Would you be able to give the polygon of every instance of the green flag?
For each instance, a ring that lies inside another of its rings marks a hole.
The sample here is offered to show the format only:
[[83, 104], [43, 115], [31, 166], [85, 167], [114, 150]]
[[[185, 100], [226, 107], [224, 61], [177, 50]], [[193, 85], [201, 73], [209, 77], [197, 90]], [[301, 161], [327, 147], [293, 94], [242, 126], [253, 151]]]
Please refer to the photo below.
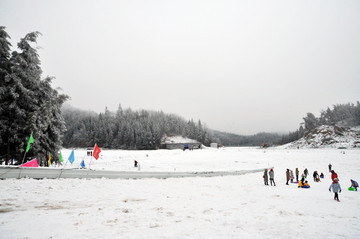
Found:
[[61, 151], [60, 153], [60, 160], [59, 158], [60, 162], [63, 162], [62, 155]]
[[30, 148], [30, 144], [34, 142], [32, 134], [32, 132], [28, 142], [26, 150], [26, 152], [28, 152]]

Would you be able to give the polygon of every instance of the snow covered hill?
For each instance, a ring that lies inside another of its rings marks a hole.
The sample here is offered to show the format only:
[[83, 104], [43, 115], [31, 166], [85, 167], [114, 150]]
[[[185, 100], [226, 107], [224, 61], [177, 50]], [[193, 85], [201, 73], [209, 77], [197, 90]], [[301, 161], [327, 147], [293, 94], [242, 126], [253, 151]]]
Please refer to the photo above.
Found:
[[286, 145], [287, 148], [297, 148], [295, 147], [304, 148], [345, 148], [360, 148], [360, 126], [351, 128], [349, 127], [332, 126], [322, 125], [308, 132], [300, 139]]

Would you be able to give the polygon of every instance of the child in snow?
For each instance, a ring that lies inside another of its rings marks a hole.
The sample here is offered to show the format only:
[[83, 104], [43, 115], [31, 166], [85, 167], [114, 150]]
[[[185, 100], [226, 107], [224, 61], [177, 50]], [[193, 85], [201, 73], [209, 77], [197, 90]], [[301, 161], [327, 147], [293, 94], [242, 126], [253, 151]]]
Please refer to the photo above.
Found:
[[324, 174], [322, 172], [320, 175], [320, 178], [324, 178]]
[[302, 188], [303, 186], [303, 181], [301, 179], [298, 184], [298, 188]]
[[339, 179], [338, 178], [337, 172], [336, 174], [334, 170], [331, 170], [332, 176], [331, 174], [331, 179], [334, 181], [335, 178]]
[[354, 187], [355, 191], [357, 191], [357, 187], [359, 187], [358, 183], [355, 181], [351, 179], [350, 182], [351, 180], [351, 186], [349, 187]]
[[304, 181], [306, 182], [304, 183], [303, 188], [310, 188], [310, 184], [309, 186], [308, 181]]
[[291, 169], [290, 172], [290, 179], [291, 183], [293, 183], [294, 177], [293, 171]]
[[272, 184], [273, 182], [275, 187], [276, 185], [275, 184], [274, 177], [274, 173], [273, 169], [270, 169], [269, 175], [270, 177], [270, 183], [272, 187]]
[[334, 178], [334, 180], [332, 184], [330, 185], [329, 190], [331, 193], [331, 188], [335, 194], [334, 196], [334, 200], [337, 200], [339, 203], [338, 192], [341, 193], [341, 187], [339, 183], [338, 184], [338, 179], [336, 178]]

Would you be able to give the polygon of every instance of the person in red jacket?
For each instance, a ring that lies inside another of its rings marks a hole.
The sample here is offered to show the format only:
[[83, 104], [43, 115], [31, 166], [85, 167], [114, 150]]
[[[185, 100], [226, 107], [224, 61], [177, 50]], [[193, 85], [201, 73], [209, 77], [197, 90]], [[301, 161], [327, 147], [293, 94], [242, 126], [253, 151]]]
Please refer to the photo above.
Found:
[[332, 175], [331, 176], [332, 181], [334, 182], [334, 179], [337, 178], [338, 180], [338, 177], [337, 172], [336, 174], [334, 170], [331, 170]]

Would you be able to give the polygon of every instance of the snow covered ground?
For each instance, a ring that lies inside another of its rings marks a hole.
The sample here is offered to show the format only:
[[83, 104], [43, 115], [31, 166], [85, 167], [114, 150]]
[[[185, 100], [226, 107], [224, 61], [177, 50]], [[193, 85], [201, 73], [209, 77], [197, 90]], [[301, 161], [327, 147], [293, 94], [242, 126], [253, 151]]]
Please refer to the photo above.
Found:
[[[279, 149], [233, 148], [215, 149], [210, 148], [191, 151], [173, 150], [139, 151], [103, 150], [99, 160], [92, 160], [91, 169], [126, 170], [139, 170], [133, 167], [134, 160], [140, 162], [140, 171], [212, 171], [254, 169], [274, 166], [276, 187], [267, 186], [263, 184], [262, 172], [237, 176], [130, 180], [116, 179], [62, 179], [54, 180], [12, 179], [0, 181], [0, 238], [207, 238], [360, 238], [360, 192], [347, 191], [351, 178], [360, 182], [360, 150], [318, 149]], [[299, 189], [296, 184], [285, 185], [285, 172], [287, 167], [294, 171], [297, 166], [301, 172], [306, 166], [311, 173], [315, 170], [325, 173], [325, 179], [316, 183], [309, 178], [311, 189]], [[343, 191], [340, 195], [341, 202], [333, 201], [333, 195], [327, 190], [331, 182], [327, 166], [330, 162], [338, 174]], [[91, 163], [84, 150], [76, 150], [74, 166], [78, 167], [83, 157], [87, 166]], [[65, 159], [70, 155], [70, 150], [62, 150]]]

